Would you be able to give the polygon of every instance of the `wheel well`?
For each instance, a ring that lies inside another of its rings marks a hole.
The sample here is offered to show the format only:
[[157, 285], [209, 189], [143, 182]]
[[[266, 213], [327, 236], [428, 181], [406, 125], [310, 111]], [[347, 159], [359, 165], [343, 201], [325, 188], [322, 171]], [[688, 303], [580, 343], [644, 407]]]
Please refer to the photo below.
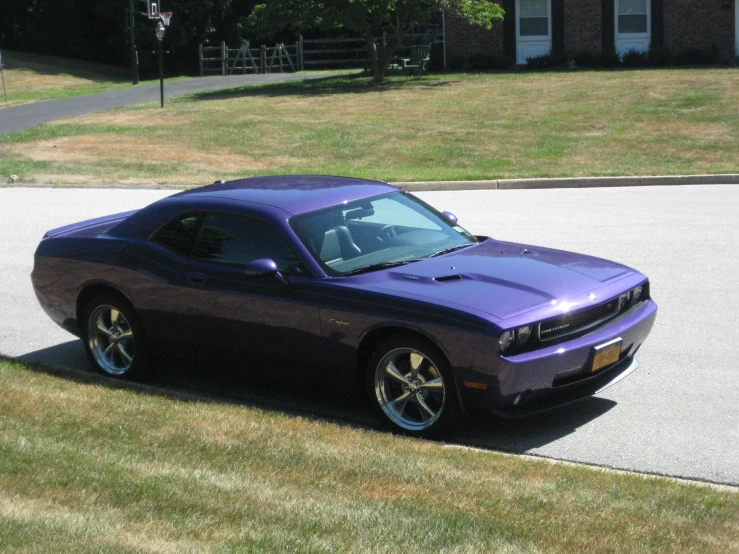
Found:
[[437, 349], [447, 362], [450, 362], [441, 347], [432, 339], [422, 333], [402, 327], [383, 327], [373, 330], [365, 336], [360, 344], [357, 355], [357, 371], [360, 378], [363, 376], [366, 364], [368, 359], [375, 347], [384, 341], [391, 338], [396, 338], [400, 336], [415, 338], [427, 342]]
[[76, 311], [78, 325], [82, 328], [82, 321], [83, 311], [90, 300], [99, 295], [105, 293], [114, 294], [123, 298], [126, 302], [130, 303], [126, 297], [118, 290], [111, 286], [102, 284], [93, 284], [85, 287], [80, 293], [77, 300]]

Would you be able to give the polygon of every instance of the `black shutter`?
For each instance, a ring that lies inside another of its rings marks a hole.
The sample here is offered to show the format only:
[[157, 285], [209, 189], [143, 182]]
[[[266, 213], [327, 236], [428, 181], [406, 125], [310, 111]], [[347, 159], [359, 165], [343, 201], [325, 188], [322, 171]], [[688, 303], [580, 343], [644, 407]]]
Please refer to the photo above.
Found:
[[651, 40], [652, 44], [660, 46], [664, 44], [664, 0], [651, 0]]
[[604, 52], [609, 52], [615, 50], [615, 12], [614, 0], [602, 0], [602, 46]]
[[552, 14], [552, 48], [553, 52], [560, 53], [564, 52], [564, 4], [563, 0], [551, 0]]
[[503, 0], [503, 8], [505, 12], [503, 25], [504, 37], [504, 54], [515, 59], [516, 55], [516, 23], [515, 0]]

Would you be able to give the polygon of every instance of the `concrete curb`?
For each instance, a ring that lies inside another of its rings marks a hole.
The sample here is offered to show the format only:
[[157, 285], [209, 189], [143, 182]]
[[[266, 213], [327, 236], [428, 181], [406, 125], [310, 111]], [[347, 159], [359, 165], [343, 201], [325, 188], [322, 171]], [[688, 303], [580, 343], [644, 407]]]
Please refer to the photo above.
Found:
[[617, 187], [652, 186], [709, 185], [724, 184], [739, 184], [739, 174], [718, 174], [714, 175], [699, 175], [628, 177], [597, 177], [563, 178], [509, 179], [469, 181], [451, 181], [403, 182], [391, 183], [410, 191], [436, 191], [481, 190], [544, 189]]
[[[511, 190], [624, 187], [653, 186], [712, 185], [739, 185], [739, 174], [714, 174], [710, 175], [650, 176], [606, 177], [550, 178], [482, 180], [458, 181], [441, 181], [395, 182], [389, 183], [410, 191], [452, 191], [475, 190]], [[202, 185], [180, 185], [158, 184], [124, 185], [119, 184], [73, 185], [38, 184], [18, 183], [10, 184], [0, 183], [0, 188], [76, 188], [143, 189], [180, 190]]]

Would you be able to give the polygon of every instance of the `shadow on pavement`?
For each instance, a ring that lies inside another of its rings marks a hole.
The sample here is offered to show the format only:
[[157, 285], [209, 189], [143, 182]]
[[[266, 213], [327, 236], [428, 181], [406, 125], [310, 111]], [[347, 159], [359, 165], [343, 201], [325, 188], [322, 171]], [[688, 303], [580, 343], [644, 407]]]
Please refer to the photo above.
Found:
[[[31, 369], [81, 383], [136, 390], [184, 401], [225, 403], [271, 411], [365, 429], [381, 429], [358, 392], [353, 377], [338, 378], [317, 372], [297, 374], [263, 365], [259, 361], [245, 362], [241, 355], [206, 352], [161, 353], [157, 356], [155, 373], [144, 383], [133, 383], [105, 377], [95, 372], [86, 357], [81, 340], [74, 340], [19, 356], [16, 360], [29, 364]], [[558, 409], [525, 418], [507, 419], [491, 414], [470, 414], [456, 430], [442, 438], [445, 443], [516, 453], [521, 453], [550, 444], [574, 432], [580, 427], [608, 412], [617, 403], [602, 398], [592, 397]]]

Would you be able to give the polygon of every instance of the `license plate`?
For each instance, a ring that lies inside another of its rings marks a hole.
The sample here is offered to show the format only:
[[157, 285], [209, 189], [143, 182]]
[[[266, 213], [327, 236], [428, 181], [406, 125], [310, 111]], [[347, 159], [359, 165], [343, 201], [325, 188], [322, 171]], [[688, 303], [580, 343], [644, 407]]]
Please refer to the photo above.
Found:
[[618, 361], [620, 356], [622, 340], [620, 338], [606, 344], [595, 347], [595, 355], [594, 357], [591, 371], [593, 372], [610, 365]]

